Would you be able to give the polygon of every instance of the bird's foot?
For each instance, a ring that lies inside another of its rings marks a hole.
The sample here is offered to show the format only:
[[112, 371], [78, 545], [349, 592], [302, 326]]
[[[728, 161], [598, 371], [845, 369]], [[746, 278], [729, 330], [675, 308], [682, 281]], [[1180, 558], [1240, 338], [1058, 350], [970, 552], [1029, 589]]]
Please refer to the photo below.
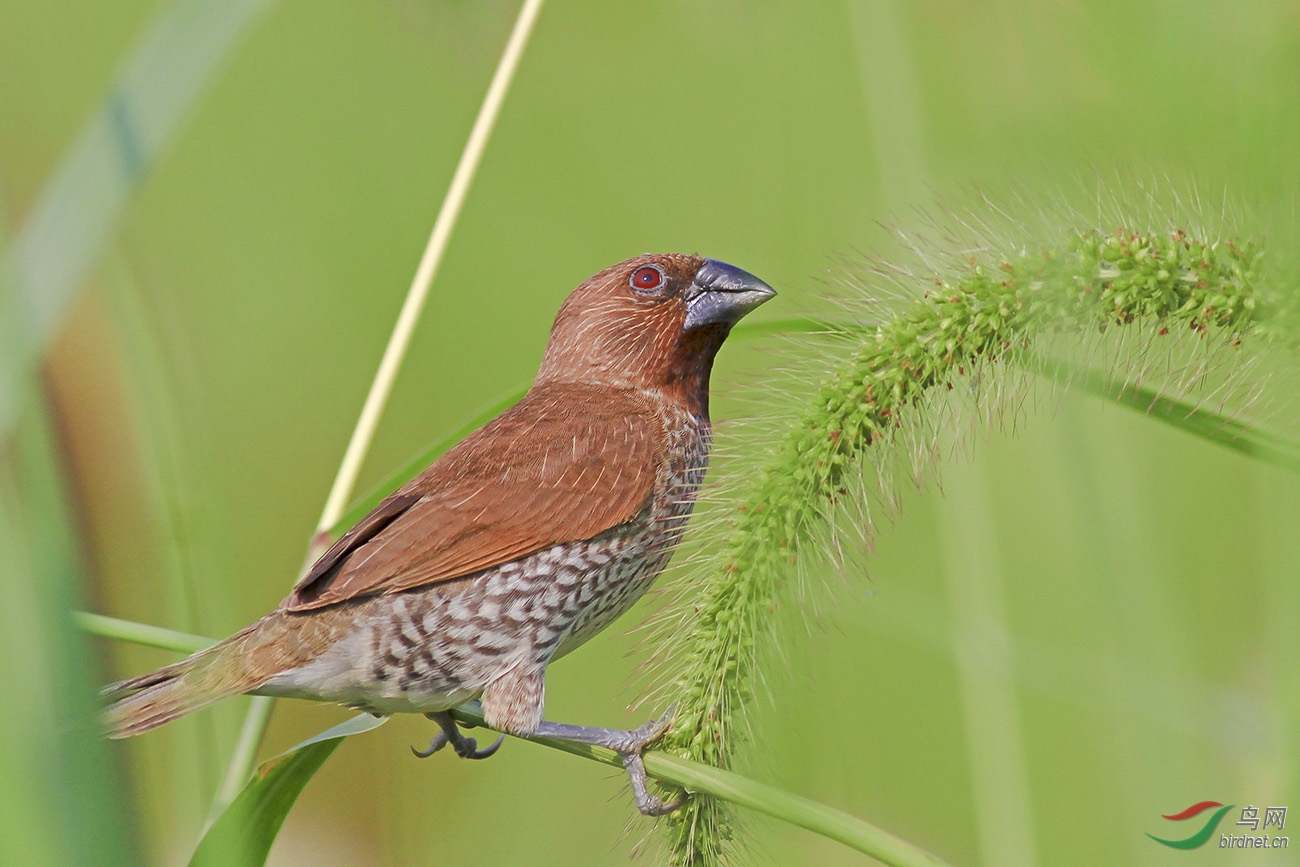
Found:
[[495, 754], [505, 739], [505, 734], [500, 735], [489, 747], [478, 749], [476, 739], [463, 735], [449, 713], [445, 712], [433, 712], [424, 715], [439, 725], [440, 730], [432, 739], [428, 748], [424, 750], [412, 749], [413, 754], [420, 758], [428, 758], [450, 743], [459, 757], [469, 759], [486, 759]]
[[622, 730], [561, 724], [543, 721], [529, 737], [547, 737], [609, 748], [618, 753], [627, 772], [636, 804], [641, 813], [648, 816], [662, 816], [677, 810], [685, 800], [683, 794], [667, 802], [649, 791], [647, 775], [642, 755], [644, 750], [660, 738], [669, 729], [675, 709], [670, 708], [661, 718], [648, 722], [634, 730]]

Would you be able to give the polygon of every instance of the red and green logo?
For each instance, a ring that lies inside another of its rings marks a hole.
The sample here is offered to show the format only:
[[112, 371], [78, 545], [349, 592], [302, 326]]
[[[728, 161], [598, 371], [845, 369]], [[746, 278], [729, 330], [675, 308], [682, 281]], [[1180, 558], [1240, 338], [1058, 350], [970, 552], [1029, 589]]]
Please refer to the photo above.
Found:
[[1194, 804], [1179, 813], [1161, 816], [1166, 820], [1175, 821], [1183, 821], [1198, 816], [1208, 810], [1215, 809], [1200, 830], [1188, 837], [1176, 840], [1164, 839], [1148, 833], [1147, 836], [1159, 843], [1177, 849], [1193, 849], [1202, 846], [1213, 835], [1224, 815], [1231, 809], [1233, 805], [1226, 806], [1214, 801], [1204, 801]]

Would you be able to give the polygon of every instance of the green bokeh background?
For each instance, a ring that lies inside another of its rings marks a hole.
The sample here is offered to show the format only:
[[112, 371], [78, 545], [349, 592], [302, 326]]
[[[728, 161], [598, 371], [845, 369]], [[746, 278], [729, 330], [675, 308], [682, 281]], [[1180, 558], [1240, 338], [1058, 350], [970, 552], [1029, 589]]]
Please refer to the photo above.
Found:
[[[48, 405], [48, 432], [28, 414], [23, 436], [56, 444], [69, 544], [50, 543], [77, 599], [21, 584], [40, 572], [7, 564], [2, 817], [4, 863], [88, 863], [69, 839], [102, 833], [101, 862], [183, 863], [197, 838], [245, 709], [243, 698], [105, 752], [92, 744], [72, 769], [36, 762], [23, 744], [70, 738], [93, 683], [145, 671], [175, 655], [95, 640], [79, 658], [56, 618], [43, 643], [23, 630], [67, 605], [204, 634], [224, 636], [273, 607], [290, 585], [517, 6], [501, 1], [368, 0], [277, 4], [242, 39], [128, 207], [117, 233], [50, 347], [34, 406]], [[754, 270], [782, 293], [759, 317], [789, 316], [817, 306], [837, 259], [890, 246], [890, 226], [921, 227], [924, 211], [989, 195], [1026, 224], [1095, 175], [1121, 196], [1140, 178], [1227, 199], [1242, 232], [1288, 244], [1300, 153], [1300, 6], [1287, 0], [1088, 2], [550, 2], [544, 7], [363, 473], [360, 491], [484, 404], [531, 380], [558, 303], [585, 275], [640, 251], [693, 250]], [[880, 824], [958, 864], [1296, 864], [1288, 853], [1165, 850], [1144, 836], [1191, 833], [1159, 817], [1201, 800], [1300, 807], [1299, 480], [1114, 406], [1077, 396], [984, 437], [940, 468], [944, 484], [905, 495], [899, 519], [882, 527], [868, 578], [855, 568], [780, 614], [785, 659], [769, 668], [770, 699], [758, 702], [746, 772]], [[274, 864], [621, 864], [649, 833], [613, 771], [517, 741], [488, 763], [411, 759], [432, 726], [415, 717], [346, 742], [307, 789], [271, 855]], [[10, 238], [160, 3], [0, 0], [0, 228]], [[555, 668], [548, 679], [548, 717], [589, 724], [634, 726], [659, 708], [634, 709], [635, 635], [655, 599]], [[804, 832], [755, 818], [743, 827], [761, 864], [859, 864], [863, 857]], [[340, 709], [281, 702], [262, 752], [270, 755], [346, 717]], [[715, 377], [716, 416], [737, 414], [729, 383], [762, 380], [775, 355], [728, 346]], [[26, 532], [38, 551], [46, 519], [29, 510]], [[21, 437], [5, 454], [22, 467]]]

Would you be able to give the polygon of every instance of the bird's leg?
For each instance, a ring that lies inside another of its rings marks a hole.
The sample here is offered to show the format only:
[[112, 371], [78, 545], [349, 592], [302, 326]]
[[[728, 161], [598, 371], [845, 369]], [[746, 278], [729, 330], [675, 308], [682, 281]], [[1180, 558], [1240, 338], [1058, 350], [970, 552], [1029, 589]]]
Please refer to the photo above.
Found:
[[680, 796], [667, 802], [648, 791], [647, 776], [642, 755], [644, 750], [667, 731], [674, 710], [670, 709], [662, 718], [648, 722], [633, 731], [563, 724], [544, 721], [528, 737], [546, 737], [609, 748], [618, 753], [628, 774], [636, 804], [641, 813], [648, 816], [661, 816], [672, 812], [683, 804], [684, 797]]
[[481, 750], [477, 749], [477, 743], [474, 738], [463, 736], [456, 723], [447, 711], [426, 713], [425, 716], [439, 725], [440, 730], [431, 741], [429, 747], [423, 751], [411, 748], [413, 753], [420, 758], [428, 758], [450, 743], [459, 757], [470, 759], [485, 759], [495, 754], [505, 738], [504, 734], [500, 735], [491, 746]]

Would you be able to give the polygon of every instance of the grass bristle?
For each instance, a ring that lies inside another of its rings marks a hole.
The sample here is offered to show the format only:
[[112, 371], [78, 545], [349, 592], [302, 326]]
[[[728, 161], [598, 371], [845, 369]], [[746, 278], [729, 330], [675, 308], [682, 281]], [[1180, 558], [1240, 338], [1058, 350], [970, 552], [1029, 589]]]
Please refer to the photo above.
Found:
[[[657, 694], [678, 709], [666, 747], [692, 759], [727, 767], [746, 735], [745, 708], [759, 688], [761, 655], [773, 646], [772, 615], [794, 584], [802, 605], [815, 608], [822, 592], [809, 581], [827, 561], [840, 566], [870, 545], [872, 520], [896, 511], [900, 477], [919, 485], [946, 451], [960, 446], [970, 431], [1015, 425], [1024, 414], [1055, 403], [1071, 379], [1060, 372], [1100, 369], [1131, 387], [1142, 386], [1233, 414], [1248, 407], [1260, 388], [1252, 353], [1277, 339], [1271, 316], [1279, 307], [1264, 288], [1258, 242], [1170, 222], [1152, 227], [1114, 220], [1107, 228], [1072, 228], [1047, 239], [1035, 238], [990, 206], [990, 218], [951, 217], [937, 233], [939, 244], [899, 236], [907, 264], [862, 260], [845, 264], [832, 286], [840, 295], [831, 334], [802, 341], [794, 351], [812, 360], [786, 370], [791, 390], [805, 395], [788, 415], [726, 432], [750, 458], [715, 493], [694, 534], [704, 541], [677, 585], [678, 596], [653, 627], [671, 658]], [[735, 838], [722, 804], [695, 797], [669, 820], [668, 854], [675, 865], [709, 865], [724, 862]], [[1048, 225], [1081, 225], [1077, 218], [1065, 223], [1039, 214]], [[770, 443], [757, 466], [752, 455]]]

